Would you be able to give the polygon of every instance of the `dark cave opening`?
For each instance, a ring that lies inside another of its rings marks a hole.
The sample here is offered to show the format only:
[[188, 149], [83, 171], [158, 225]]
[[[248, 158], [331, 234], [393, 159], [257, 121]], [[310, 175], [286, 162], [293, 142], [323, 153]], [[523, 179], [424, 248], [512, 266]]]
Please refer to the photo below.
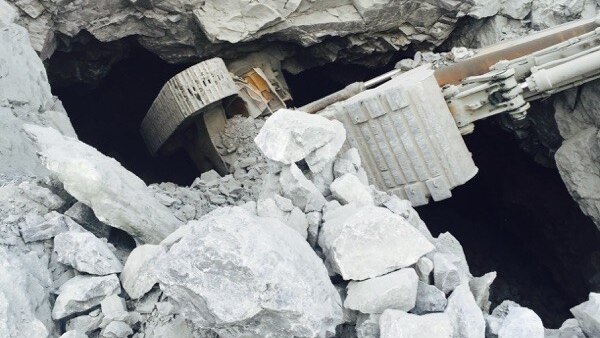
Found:
[[95, 84], [58, 82], [52, 75], [65, 69], [74, 73], [74, 70], [65, 67], [77, 68], [77, 62], [69, 63], [69, 58], [74, 57], [70, 53], [56, 52], [49, 62], [48, 66], [53, 93], [60, 98], [80, 139], [84, 142], [93, 146], [103, 153], [116, 159], [126, 168], [136, 174], [148, 184], [166, 181], [188, 185], [199, 175], [195, 166], [183, 150], [166, 157], [154, 157], [150, 155], [144, 143], [139, 130], [142, 120], [162, 86], [173, 76], [189, 66], [170, 64], [132, 42], [127, 57], [113, 64], [106, 76]]
[[[583, 214], [568, 193], [556, 169], [544, 167], [533, 161], [533, 156], [522, 151], [517, 140], [509, 133], [503, 130], [492, 119], [478, 123], [474, 134], [465, 138], [480, 171], [473, 180], [453, 191], [453, 198], [417, 209], [435, 236], [448, 230], [462, 243], [473, 274], [478, 276], [491, 271], [498, 271], [498, 277], [493, 286], [491, 297], [494, 306], [506, 299], [514, 300], [536, 311], [548, 327], [557, 327], [570, 315], [568, 309], [586, 299], [589, 291], [594, 291], [594, 285], [600, 285], [597, 274], [600, 264], [600, 236], [591, 220]], [[115, 158], [147, 183], [168, 181], [188, 186], [199, 174], [193, 163], [183, 151], [168, 157], [152, 157], [148, 152], [139, 133], [140, 123], [157, 94], [168, 79], [188, 66], [169, 64], [135, 44], [131, 44], [127, 57], [114, 63], [109, 73], [97, 85], [53, 83], [53, 91], [62, 101], [81, 140], [95, 147], [105, 154]], [[351, 82], [367, 80], [392, 68], [392, 61], [387, 68], [374, 70], [354, 65], [329, 64], [294, 75], [285, 74], [297, 107], [343, 88]], [[49, 63], [49, 70], [72, 57], [69, 52], [57, 52]]]

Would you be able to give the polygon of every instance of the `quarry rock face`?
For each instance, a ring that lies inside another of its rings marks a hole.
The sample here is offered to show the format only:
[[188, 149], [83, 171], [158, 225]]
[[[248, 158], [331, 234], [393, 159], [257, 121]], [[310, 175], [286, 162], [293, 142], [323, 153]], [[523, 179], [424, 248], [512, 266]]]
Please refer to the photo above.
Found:
[[170, 233], [176, 229], [181, 223], [169, 210], [158, 202], [150, 192], [143, 181], [120, 165], [117, 161], [102, 154], [95, 149], [75, 139], [63, 136], [54, 129], [29, 125], [25, 128], [42, 150], [40, 155], [46, 167], [58, 177], [67, 191], [80, 201], [92, 208], [99, 220], [114, 227], [122, 229], [141, 241], [145, 243], [158, 243]]
[[600, 111], [598, 104], [600, 100], [598, 93], [600, 82], [596, 81], [583, 86], [580, 92], [571, 90], [559, 95], [559, 99], [555, 99], [554, 104], [556, 110], [555, 117], [560, 133], [565, 140], [557, 152], [555, 157], [557, 166], [565, 184], [571, 195], [579, 204], [583, 212], [594, 220], [596, 225], [600, 230], [600, 202], [598, 198], [600, 194]]
[[265, 337], [286, 336], [325, 337], [328, 332], [333, 332], [337, 324], [341, 322], [342, 310], [340, 297], [331, 283], [324, 267], [309, 245], [292, 229], [274, 218], [264, 218], [253, 215], [242, 208], [224, 208], [219, 209], [188, 225], [178, 239], [158, 261], [158, 278], [161, 289], [180, 310], [183, 316], [204, 328], [211, 329], [225, 337], [235, 337], [241, 335], [253, 335]]

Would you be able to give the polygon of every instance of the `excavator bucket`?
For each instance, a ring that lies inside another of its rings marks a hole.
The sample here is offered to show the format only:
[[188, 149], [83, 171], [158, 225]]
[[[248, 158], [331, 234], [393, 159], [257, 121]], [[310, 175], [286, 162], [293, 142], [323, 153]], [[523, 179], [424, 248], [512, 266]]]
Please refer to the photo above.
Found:
[[421, 67], [395, 77], [381, 86], [363, 92], [331, 106], [319, 113], [329, 118], [337, 119], [343, 123], [347, 131], [346, 147], [353, 147], [359, 150], [370, 183], [376, 185], [379, 189], [393, 193], [412, 202], [414, 206], [427, 204], [430, 196], [436, 201], [450, 198], [452, 189], [465, 183], [476, 175], [478, 170], [449, 110], [432, 70]]
[[197, 64], [176, 75], [165, 84], [146, 115], [141, 126], [141, 133], [149, 152], [153, 155], [161, 153], [167, 153], [177, 148], [185, 148], [196, 164], [201, 168], [205, 167], [207, 163], [211, 163], [214, 169], [224, 174], [227, 169], [216, 148], [220, 132], [224, 130], [226, 123], [226, 117], [222, 104], [223, 100], [237, 96], [238, 89], [222, 59], [215, 58]]

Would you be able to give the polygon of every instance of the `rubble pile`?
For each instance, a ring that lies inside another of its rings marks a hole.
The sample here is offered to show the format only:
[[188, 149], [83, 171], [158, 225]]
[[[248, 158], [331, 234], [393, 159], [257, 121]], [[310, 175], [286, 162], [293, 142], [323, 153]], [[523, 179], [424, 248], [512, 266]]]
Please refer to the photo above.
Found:
[[[0, 47], [0, 80], [0, 113], [2, 117], [0, 151], [0, 337], [118, 338], [317, 337], [362, 338], [422, 337], [427, 338], [512, 338], [563, 337], [594, 338], [600, 336], [600, 293], [590, 293], [589, 300], [571, 309], [573, 316], [557, 329], [546, 329], [534, 311], [507, 300], [492, 310], [488, 297], [497, 273], [473, 276], [461, 245], [449, 232], [434, 237], [409, 202], [369, 185], [358, 151], [346, 144], [346, 131], [340, 122], [292, 110], [279, 110], [267, 119], [235, 117], [222, 136], [222, 153], [233, 174], [222, 177], [214, 171], [203, 173], [189, 188], [167, 183], [149, 186], [110, 157], [78, 140], [59, 102], [51, 95], [43, 66], [27, 40], [27, 31], [12, 23], [18, 16], [12, 6], [0, 0]], [[222, 12], [233, 2], [206, 2], [203, 6], [181, 14], [176, 6], [167, 18], [146, 2], [132, 1], [122, 5], [119, 15], [135, 14], [120, 29], [135, 27], [148, 34], [140, 41], [169, 55], [175, 51], [163, 49], [166, 40], [185, 59], [185, 48], [194, 45], [171, 24], [196, 22], [210, 41], [246, 42], [269, 32], [299, 39], [300, 31], [315, 34], [332, 19], [352, 34], [353, 16], [362, 30], [395, 21], [378, 20], [387, 2], [354, 1], [337, 7], [323, 19], [318, 3], [267, 1], [270, 6], [247, 6], [258, 15], [245, 17], [243, 31], [225, 29], [210, 14]], [[560, 129], [567, 140], [557, 155], [557, 162], [567, 185], [586, 213], [598, 221], [598, 120], [588, 109], [562, 109], [557, 103]], [[104, 3], [91, 15], [85, 2], [68, 3], [64, 12], [43, 1], [18, 1], [14, 3], [29, 17], [22, 20], [38, 33], [32, 40], [38, 51], [49, 50], [55, 30], [71, 36], [84, 28], [99, 36], [114, 37], [111, 25], [123, 19], [110, 16], [97, 22], [84, 16], [111, 13], [114, 8]], [[457, 49], [445, 55], [423, 54], [400, 65], [411, 68], [425, 60], [447, 62], [471, 55], [468, 49]], [[445, 32], [436, 20], [429, 28], [401, 26], [413, 38], [442, 40]], [[476, 0], [465, 10], [477, 17], [494, 15], [502, 9]], [[421, 4], [429, 11], [458, 15], [451, 2]], [[576, 108], [594, 104], [593, 83], [574, 101]], [[312, 25], [299, 27], [294, 18], [312, 18]], [[521, 9], [512, 7], [509, 12], [521, 17]], [[58, 21], [49, 20], [53, 7]], [[146, 38], [159, 36], [154, 45]]]

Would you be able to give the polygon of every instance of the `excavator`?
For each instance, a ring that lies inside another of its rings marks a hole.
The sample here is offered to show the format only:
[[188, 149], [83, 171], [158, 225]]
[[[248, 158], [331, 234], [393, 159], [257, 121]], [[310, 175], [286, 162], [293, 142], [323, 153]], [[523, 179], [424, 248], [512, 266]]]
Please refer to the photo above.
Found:
[[[452, 189], [466, 183], [477, 174], [478, 170], [462, 136], [474, 132], [474, 122], [494, 115], [505, 114], [516, 122], [525, 120], [531, 103], [570, 88], [576, 87], [600, 77], [600, 16], [594, 18], [578, 20], [521, 38], [478, 50], [473, 57], [435, 70], [426, 65], [405, 72], [396, 69], [365, 82], [354, 83], [337, 92], [297, 109], [306, 113], [317, 114], [342, 122], [347, 132], [346, 148], [354, 147], [359, 151], [370, 183], [379, 189], [409, 200], [416, 206], [450, 198]], [[141, 134], [151, 154], [160, 156], [184, 147], [201, 171], [211, 168], [225, 175], [230, 169], [222, 159], [223, 149], [220, 139], [230, 117], [241, 114], [254, 117], [286, 107], [293, 101], [277, 60], [263, 55], [250, 57], [226, 64], [221, 58], [215, 58], [199, 63], [176, 75], [165, 84], [150, 108], [141, 125]]]

